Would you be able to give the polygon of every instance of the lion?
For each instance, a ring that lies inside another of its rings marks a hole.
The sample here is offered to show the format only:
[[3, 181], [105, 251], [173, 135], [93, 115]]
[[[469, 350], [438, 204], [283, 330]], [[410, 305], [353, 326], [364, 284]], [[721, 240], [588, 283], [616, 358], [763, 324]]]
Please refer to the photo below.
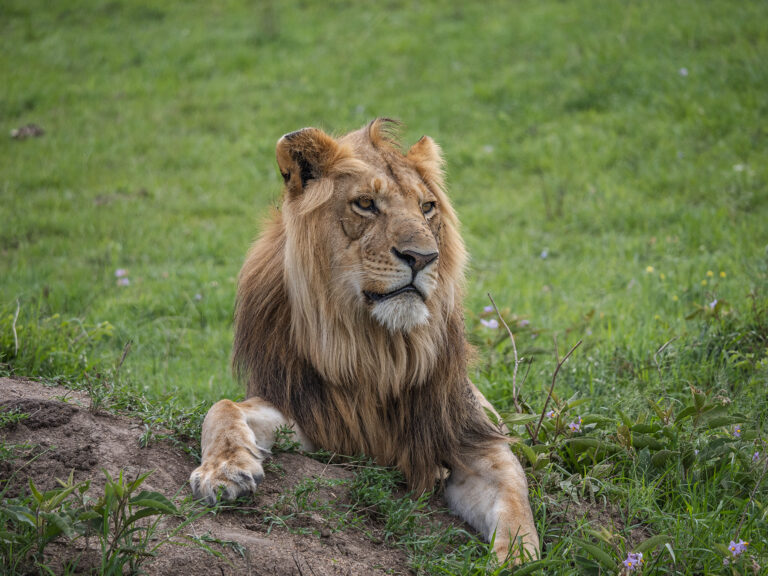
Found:
[[411, 489], [419, 492], [434, 489], [438, 478], [448, 476], [441, 484], [449, 507], [491, 542], [499, 559], [539, 556], [539, 544], [523, 469], [509, 447], [496, 412], [467, 377], [467, 365], [471, 350], [465, 337], [462, 304], [466, 255], [456, 215], [445, 191], [441, 148], [425, 135], [404, 154], [399, 145], [395, 120], [379, 119], [338, 139], [312, 127], [284, 135], [276, 144], [277, 164], [284, 180], [282, 209], [274, 212], [248, 254], [239, 277], [234, 321], [233, 372], [248, 388], [245, 402], [222, 400], [212, 406], [202, 426], [202, 462], [189, 478], [195, 496], [214, 503], [218, 495], [229, 500], [256, 490], [264, 476], [263, 463], [281, 427], [292, 427], [303, 450], [321, 449], [344, 455], [366, 455], [382, 465], [398, 467]]

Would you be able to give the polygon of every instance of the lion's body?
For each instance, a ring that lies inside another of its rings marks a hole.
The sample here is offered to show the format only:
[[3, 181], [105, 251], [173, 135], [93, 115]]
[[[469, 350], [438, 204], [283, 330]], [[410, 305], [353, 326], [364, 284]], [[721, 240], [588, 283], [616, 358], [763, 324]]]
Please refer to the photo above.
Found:
[[[277, 414], [296, 425], [305, 443], [343, 454], [372, 456], [380, 464], [397, 466], [415, 490], [431, 489], [440, 470], [446, 467], [453, 475], [445, 494], [459, 512], [488, 536], [488, 525], [509, 524], [503, 503], [494, 503], [483, 478], [488, 469], [509, 469], [514, 487], [513, 509], [522, 506], [524, 518], [510, 522], [527, 533], [527, 549], [537, 547], [523, 474], [499, 430], [485, 415], [482, 397], [467, 379], [467, 348], [461, 306], [465, 253], [454, 214], [443, 188], [439, 147], [425, 137], [404, 154], [398, 148], [386, 121], [375, 121], [367, 127], [336, 140], [313, 128], [284, 136], [278, 144], [278, 163], [286, 182], [282, 211], [274, 214], [246, 259], [238, 284], [233, 361], [236, 372], [246, 384], [250, 404], [219, 403], [207, 416], [203, 436], [203, 464], [192, 476], [194, 491], [208, 497], [217, 484], [236, 495], [238, 482], [232, 470], [249, 470], [255, 482], [239, 482], [254, 490], [258, 473], [247, 456], [269, 448], [254, 430]], [[466, 508], [472, 497], [479, 498], [487, 509]]]

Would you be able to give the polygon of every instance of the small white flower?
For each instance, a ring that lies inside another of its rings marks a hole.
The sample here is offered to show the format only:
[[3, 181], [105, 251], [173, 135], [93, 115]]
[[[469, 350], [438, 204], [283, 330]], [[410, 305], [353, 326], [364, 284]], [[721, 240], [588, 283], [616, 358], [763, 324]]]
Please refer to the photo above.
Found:
[[689, 76], [689, 72], [687, 68], [683, 67], [681, 68], [680, 68], [678, 72], [680, 76], [685, 77]]

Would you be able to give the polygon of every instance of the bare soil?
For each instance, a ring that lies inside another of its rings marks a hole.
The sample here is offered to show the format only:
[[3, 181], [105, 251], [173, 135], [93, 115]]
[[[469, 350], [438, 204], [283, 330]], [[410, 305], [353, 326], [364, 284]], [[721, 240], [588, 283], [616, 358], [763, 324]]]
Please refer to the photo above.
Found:
[[[184, 529], [184, 533], [219, 541], [209, 545], [225, 557], [220, 559], [198, 547], [164, 545], [157, 556], [142, 567], [150, 574], [196, 576], [220, 574], [257, 575], [306, 575], [411, 574], [406, 553], [385, 541], [376, 518], [365, 519], [365, 526], [343, 530], [328, 524], [328, 517], [317, 513], [302, 512], [287, 518], [284, 526], [267, 526], [262, 517], [281, 495], [306, 478], [322, 478], [330, 481], [312, 497], [338, 508], [348, 501], [348, 486], [332, 482], [352, 478], [354, 473], [343, 466], [329, 465], [298, 454], [277, 454], [268, 464], [266, 479], [249, 503], [239, 508], [206, 515]], [[125, 417], [90, 411], [86, 394], [30, 381], [0, 378], [0, 411], [18, 410], [29, 415], [26, 419], [0, 430], [0, 437], [6, 444], [27, 445], [10, 460], [0, 460], [0, 487], [11, 481], [7, 497], [25, 490], [30, 477], [41, 490], [56, 487], [56, 478], [66, 479], [73, 470], [75, 480], [92, 479], [91, 492], [94, 498], [104, 489], [104, 468], [114, 477], [121, 469], [131, 477], [142, 472], [153, 471], [142, 487], [160, 492], [177, 502], [189, 495], [188, 478], [196, 463], [192, 457], [168, 443], [156, 442], [145, 448], [140, 447], [138, 439], [143, 430], [141, 423]], [[80, 569], [89, 572], [98, 557], [95, 551], [83, 551], [82, 538], [72, 543], [63, 538], [48, 546], [46, 562], [59, 572], [63, 561], [81, 554]], [[438, 510], [430, 520], [460, 525], [458, 519]], [[439, 508], [443, 503], [435, 498], [434, 507]]]

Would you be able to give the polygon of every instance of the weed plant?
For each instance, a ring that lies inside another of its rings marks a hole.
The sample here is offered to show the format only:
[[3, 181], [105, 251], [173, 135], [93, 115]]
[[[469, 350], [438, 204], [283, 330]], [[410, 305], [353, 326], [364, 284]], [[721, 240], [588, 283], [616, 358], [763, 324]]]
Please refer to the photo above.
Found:
[[[159, 528], [160, 519], [184, 516], [178, 507], [159, 492], [138, 490], [151, 472], [141, 474], [129, 481], [121, 472], [115, 480], [105, 470], [106, 482], [103, 494], [93, 501], [89, 495], [90, 481], [74, 482], [72, 473], [66, 481], [59, 480], [60, 487], [44, 492], [39, 491], [33, 480], [29, 480], [29, 494], [5, 499], [6, 487], [0, 494], [3, 498], [0, 508], [0, 566], [2, 573], [10, 576], [33, 573], [52, 574], [54, 570], [45, 554], [46, 547], [55, 540], [64, 537], [71, 541], [80, 540], [85, 542], [76, 557], [65, 559], [59, 571], [72, 573], [86, 569], [102, 575], [138, 574], [146, 561], [157, 555], [157, 551], [164, 545], [191, 539], [178, 535], [184, 528], [207, 511], [203, 509], [194, 512], [188, 504], [187, 517], [177, 521], [174, 528], [162, 532]], [[85, 552], [89, 551], [91, 540], [97, 541], [99, 566], [79, 566]]]

